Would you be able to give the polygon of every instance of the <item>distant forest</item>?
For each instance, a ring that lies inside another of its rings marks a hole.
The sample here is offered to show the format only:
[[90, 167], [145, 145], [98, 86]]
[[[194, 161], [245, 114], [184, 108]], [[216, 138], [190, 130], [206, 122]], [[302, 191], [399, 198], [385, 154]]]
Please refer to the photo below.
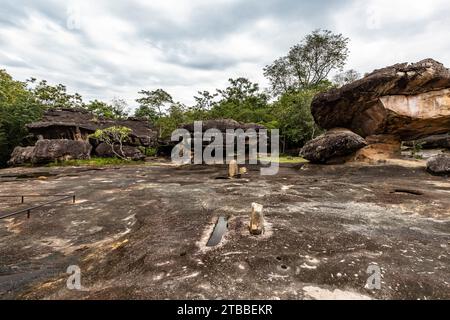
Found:
[[[80, 108], [91, 111], [96, 115], [108, 118], [123, 118], [131, 116], [146, 118], [160, 130], [162, 138], [169, 138], [172, 131], [182, 124], [200, 120], [228, 118], [241, 122], [262, 124], [269, 129], [276, 128], [280, 130], [282, 152], [298, 148], [322, 132], [315, 124], [310, 111], [310, 105], [313, 98], [319, 92], [357, 80], [360, 74], [353, 70], [343, 71], [349, 53], [348, 46], [349, 39], [340, 34], [335, 34], [327, 30], [316, 30], [304, 38], [301, 42], [290, 49], [287, 55], [279, 58], [264, 68], [264, 76], [270, 81], [270, 88], [262, 89], [259, 85], [244, 77], [229, 80], [228, 88], [216, 89], [216, 92], [200, 91], [194, 98], [196, 104], [188, 106], [174, 100], [170, 94], [163, 89], [143, 90], [139, 92], [136, 101], [138, 106], [133, 115], [129, 113], [127, 103], [121, 99], [115, 99], [108, 103], [96, 100], [84, 102], [81, 95], [68, 93], [65, 85], [51, 85], [45, 80], [30, 79], [24, 82], [14, 80], [5, 70], [0, 70], [0, 167], [5, 165], [14, 147], [19, 146], [27, 135], [26, 124], [39, 120], [45, 110], [52, 108]], [[337, 74], [330, 81], [329, 76], [333, 73]]]

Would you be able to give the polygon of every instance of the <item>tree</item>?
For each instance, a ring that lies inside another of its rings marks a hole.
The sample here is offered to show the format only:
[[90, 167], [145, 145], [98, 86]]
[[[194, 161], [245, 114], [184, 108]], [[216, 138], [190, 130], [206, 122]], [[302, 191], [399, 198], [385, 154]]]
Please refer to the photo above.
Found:
[[65, 85], [59, 84], [55, 86], [49, 85], [46, 80], [42, 80], [38, 82], [34, 77], [26, 81], [30, 87], [30, 89], [35, 96], [37, 101], [48, 108], [79, 108], [83, 107], [82, 97], [78, 93], [72, 94], [67, 94], [67, 89]]
[[114, 98], [111, 102], [111, 108], [112, 114], [114, 119], [122, 119], [127, 117], [128, 115], [128, 105], [126, 101], [122, 99], [116, 98]]
[[27, 87], [26, 83], [14, 80], [5, 70], [0, 70], [0, 167], [5, 166], [8, 159], [15, 146], [20, 145], [23, 139], [28, 133], [25, 125], [40, 119], [45, 108]]
[[333, 81], [333, 83], [339, 87], [341, 87], [347, 84], [349, 84], [361, 78], [361, 75], [356, 71], [352, 69], [351, 69], [344, 72], [338, 74], [334, 76]]
[[311, 102], [316, 94], [332, 87], [332, 84], [328, 81], [324, 81], [316, 86], [303, 89], [298, 91], [288, 92], [281, 95], [278, 100], [273, 103], [271, 107], [271, 112], [276, 120], [274, 126], [280, 130], [281, 145], [283, 153], [287, 149], [300, 146], [322, 133], [321, 129], [316, 124], [310, 111]]
[[[143, 90], [138, 93], [144, 96], [135, 100], [140, 104], [138, 108], [135, 113], [135, 117], [144, 117], [155, 122], [156, 122], [162, 118], [164, 114], [163, 108], [165, 104], [174, 102], [172, 96], [162, 89], [158, 89], [153, 91]], [[160, 122], [159, 129], [159, 133], [161, 139], [162, 133], [163, 128]]]
[[[124, 160], [128, 160], [124, 152], [123, 147], [123, 143], [129, 136], [133, 132], [130, 128], [122, 126], [113, 126], [108, 128], [102, 129], [98, 129], [92, 134], [88, 137], [96, 139], [107, 144], [111, 149], [114, 154], [119, 158]], [[118, 145], [119, 151], [116, 150], [116, 145]]]
[[250, 81], [243, 77], [229, 80], [230, 85], [225, 89], [217, 89], [219, 100], [212, 108], [209, 116], [214, 119], [221, 118], [228, 118], [243, 122], [263, 123], [271, 120], [267, 109], [268, 105], [268, 96], [260, 91], [259, 85]]
[[326, 80], [331, 71], [336, 70], [342, 70], [349, 54], [348, 45], [349, 39], [340, 34], [334, 34], [328, 30], [315, 30], [304, 38], [301, 43], [292, 47], [286, 56], [278, 59], [264, 68], [264, 74], [271, 83], [271, 88], [274, 95], [279, 95], [286, 92], [293, 91], [317, 85]]

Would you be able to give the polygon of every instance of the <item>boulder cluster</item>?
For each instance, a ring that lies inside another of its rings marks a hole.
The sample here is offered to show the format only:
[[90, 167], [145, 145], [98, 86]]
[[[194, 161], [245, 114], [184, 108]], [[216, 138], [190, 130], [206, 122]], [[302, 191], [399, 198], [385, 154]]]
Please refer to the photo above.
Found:
[[[302, 156], [314, 163], [332, 163], [352, 160], [361, 161], [381, 161], [401, 155], [402, 148], [433, 148], [445, 151], [432, 161], [443, 161], [449, 157], [448, 151], [450, 147], [450, 70], [435, 60], [427, 59], [413, 64], [404, 63], [377, 70], [361, 79], [347, 85], [317, 95], [312, 102], [311, 111], [316, 123], [322, 128], [328, 130], [325, 134], [307, 143], [301, 151]], [[436, 171], [429, 167], [430, 172]]]
[[14, 148], [9, 164], [13, 166], [27, 163], [42, 164], [57, 161], [75, 159], [88, 159], [92, 156], [105, 157], [115, 156], [110, 146], [89, 136], [98, 129], [103, 129], [115, 126], [123, 126], [131, 129], [131, 133], [124, 142], [123, 149], [124, 156], [134, 160], [146, 158], [140, 147], [151, 147], [155, 145], [157, 140], [157, 131], [153, 129], [146, 119], [129, 118], [122, 120], [114, 120], [98, 117], [84, 109], [55, 109], [46, 111], [41, 121], [26, 125], [30, 134], [24, 141], [27, 146]]

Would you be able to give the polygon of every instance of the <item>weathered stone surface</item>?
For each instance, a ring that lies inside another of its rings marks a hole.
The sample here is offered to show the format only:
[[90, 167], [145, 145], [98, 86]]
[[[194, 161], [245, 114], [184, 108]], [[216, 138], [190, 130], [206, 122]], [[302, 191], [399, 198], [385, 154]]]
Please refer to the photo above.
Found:
[[450, 175], [450, 155], [449, 153], [445, 153], [433, 157], [428, 160], [427, 163], [427, 169], [430, 173], [438, 175]]
[[[124, 145], [123, 148], [123, 156], [132, 160], [136, 161], [145, 159], [145, 156], [138, 148], [134, 146]], [[111, 147], [105, 143], [101, 143], [96, 147], [95, 152], [95, 154], [100, 157], [116, 157], [116, 155], [113, 151]], [[115, 151], [120, 155], [121, 155], [121, 151], [120, 150], [119, 145], [115, 145], [114, 150]]]
[[372, 136], [366, 137], [367, 146], [357, 151], [353, 160], [355, 161], [362, 162], [375, 163], [389, 159], [395, 158], [399, 158], [401, 155], [401, 142], [399, 137], [390, 135], [376, 135]]
[[[219, 119], [215, 120], [210, 120], [202, 121], [202, 130], [203, 132], [210, 129], [217, 129], [224, 133], [225, 133], [227, 129], [234, 129], [232, 130], [241, 129], [245, 130], [249, 129], [253, 129], [256, 131], [263, 129], [265, 129], [265, 127], [261, 125], [249, 123], [241, 123], [231, 119]], [[194, 123], [190, 123], [182, 126], [182, 127], [190, 132], [194, 132]]]
[[418, 140], [412, 141], [407, 141], [403, 144], [408, 147], [412, 147], [415, 145], [419, 145], [424, 149], [434, 149], [445, 148], [450, 149], [450, 134], [444, 134], [440, 135], [434, 135], [423, 138]]
[[427, 59], [417, 63], [411, 64], [403, 63], [375, 71], [362, 79], [342, 87], [317, 95], [313, 100], [311, 110], [317, 124], [326, 129], [337, 127], [345, 127], [364, 137], [373, 135], [386, 134], [398, 135], [404, 140], [416, 139], [430, 135], [444, 133], [450, 131], [450, 71], [441, 64], [431, 59]]
[[12, 166], [16, 166], [28, 163], [31, 163], [34, 151], [35, 146], [30, 146], [32, 147], [16, 147], [11, 155], [11, 159], [8, 161], [8, 165]]
[[341, 158], [354, 154], [358, 150], [366, 146], [367, 144], [365, 140], [360, 136], [346, 129], [339, 128], [335, 128], [320, 136], [315, 139], [310, 141], [304, 146], [300, 152], [301, 156], [313, 163], [328, 163], [335, 162], [332, 160], [338, 160], [338, 162], [344, 162], [344, 158], [340, 161]]
[[45, 139], [43, 140], [39, 140], [35, 145], [32, 157], [32, 163], [46, 163], [54, 161], [66, 160], [75, 159], [89, 159], [92, 147], [89, 143], [85, 141], [81, 141], [62, 139], [57, 139], [49, 140]]
[[130, 118], [122, 120], [113, 120], [95, 116], [94, 114], [83, 109], [54, 109], [46, 111], [41, 121], [33, 123], [27, 125], [28, 130], [35, 136], [41, 136], [45, 139], [59, 139], [82, 140], [87, 140], [88, 135], [94, 132], [98, 129], [103, 129], [114, 126], [124, 126], [130, 128], [132, 131], [130, 135], [128, 143], [132, 145], [152, 146], [156, 144], [157, 140], [157, 131], [149, 124], [148, 120], [136, 118]]

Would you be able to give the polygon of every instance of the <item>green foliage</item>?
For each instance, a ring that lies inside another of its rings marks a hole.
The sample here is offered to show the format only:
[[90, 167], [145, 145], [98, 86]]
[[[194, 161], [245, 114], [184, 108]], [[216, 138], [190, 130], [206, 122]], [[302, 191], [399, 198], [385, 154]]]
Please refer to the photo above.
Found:
[[316, 125], [311, 113], [310, 107], [313, 99], [316, 94], [329, 88], [332, 86], [330, 82], [324, 80], [324, 82], [316, 86], [294, 92], [288, 92], [280, 96], [278, 100], [273, 103], [271, 107], [271, 112], [276, 119], [276, 123], [275, 126], [280, 129], [280, 136], [282, 148], [282, 152], [289, 148], [302, 145], [322, 133], [321, 129]]
[[66, 86], [59, 84], [55, 86], [49, 85], [46, 80], [42, 80], [38, 82], [34, 77], [27, 81], [31, 91], [39, 103], [49, 108], [80, 108], [83, 106], [82, 97], [78, 93], [72, 94], [68, 94]]
[[304, 38], [301, 43], [292, 47], [286, 56], [278, 59], [264, 68], [264, 74], [270, 82], [272, 91], [275, 96], [291, 91], [295, 91], [317, 85], [326, 80], [331, 71], [336, 70], [342, 70], [349, 54], [348, 45], [349, 39], [340, 34], [334, 34], [328, 30], [316, 30]]
[[[129, 136], [133, 132], [130, 128], [122, 126], [113, 126], [108, 128], [102, 129], [97, 129], [94, 134], [89, 135], [89, 138], [93, 138], [105, 143], [110, 146], [113, 153], [119, 158], [124, 160], [128, 160], [125, 155], [123, 148], [123, 143]], [[119, 147], [119, 151], [116, 150], [116, 145]]]
[[119, 165], [130, 165], [143, 164], [145, 161], [130, 161], [119, 158], [100, 158], [94, 157], [87, 160], [71, 160], [59, 161], [48, 164], [47, 166], [51, 167], [60, 166], [91, 166], [98, 167], [114, 165], [114, 166]]
[[13, 149], [20, 144], [23, 138], [27, 135], [26, 124], [40, 119], [45, 108], [27, 88], [26, 83], [13, 80], [11, 76], [4, 70], [0, 70], [0, 167], [5, 166]]
[[157, 148], [149, 147], [145, 147], [141, 146], [137, 148], [147, 157], [155, 157], [157, 154]]
[[422, 143], [415, 141], [413, 141], [412, 146], [410, 150], [410, 156], [413, 158], [418, 159], [422, 159], [422, 157], [419, 153], [423, 150], [423, 146], [424, 144], [422, 141]]

